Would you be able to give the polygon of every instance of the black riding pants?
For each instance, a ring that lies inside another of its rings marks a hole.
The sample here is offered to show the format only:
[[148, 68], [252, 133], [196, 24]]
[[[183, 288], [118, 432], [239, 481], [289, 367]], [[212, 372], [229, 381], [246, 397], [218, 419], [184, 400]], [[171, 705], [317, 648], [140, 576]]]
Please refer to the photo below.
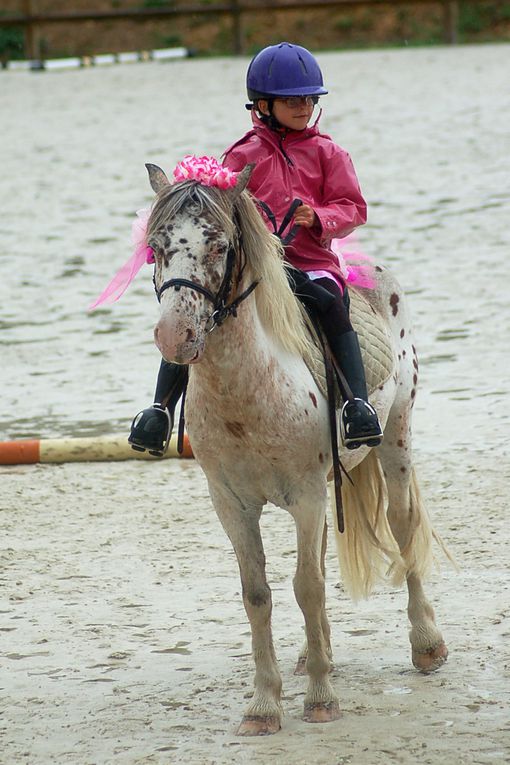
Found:
[[317, 314], [326, 335], [329, 339], [353, 330], [349, 315], [349, 296], [345, 287], [343, 295], [339, 287], [333, 279], [323, 278], [313, 280], [303, 271], [293, 268], [288, 271], [289, 284], [296, 296], [309, 308]]

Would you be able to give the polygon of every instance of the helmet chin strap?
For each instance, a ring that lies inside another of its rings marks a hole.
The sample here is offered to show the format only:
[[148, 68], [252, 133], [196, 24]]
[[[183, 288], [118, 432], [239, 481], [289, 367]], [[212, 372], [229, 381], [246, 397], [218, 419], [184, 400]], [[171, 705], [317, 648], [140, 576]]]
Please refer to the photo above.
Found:
[[274, 98], [266, 99], [268, 104], [269, 114], [265, 114], [260, 111], [254, 103], [253, 106], [258, 112], [262, 121], [271, 129], [275, 131], [283, 131], [287, 130], [276, 118], [273, 113]]

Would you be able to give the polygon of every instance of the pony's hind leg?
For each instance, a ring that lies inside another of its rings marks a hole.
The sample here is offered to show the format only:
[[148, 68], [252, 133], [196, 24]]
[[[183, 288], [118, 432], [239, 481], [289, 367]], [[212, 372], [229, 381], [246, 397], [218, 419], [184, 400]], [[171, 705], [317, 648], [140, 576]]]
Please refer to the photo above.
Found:
[[232, 544], [238, 561], [242, 586], [243, 602], [250, 623], [252, 635], [252, 652], [255, 664], [254, 693], [237, 732], [240, 736], [257, 736], [275, 733], [280, 729], [282, 713], [280, 700], [282, 683], [274, 651], [271, 629], [272, 595], [265, 574], [265, 558], [259, 523], [262, 507], [244, 507], [237, 498], [225, 497], [226, 491], [216, 492], [210, 485], [211, 496], [220, 521]]
[[308, 722], [328, 722], [338, 719], [340, 715], [339, 702], [328, 677], [331, 665], [330, 629], [325, 610], [325, 584], [323, 559], [325, 527], [325, 507], [322, 512], [316, 498], [310, 504], [289, 508], [296, 522], [298, 552], [294, 588], [296, 599], [304, 615], [307, 642], [306, 651], [302, 651], [301, 661], [306, 656], [306, 670], [309, 677], [309, 683], [304, 702], [304, 720]]
[[415, 667], [425, 673], [438, 669], [447, 660], [448, 652], [441, 633], [436, 624], [434, 612], [424, 592], [422, 581], [432, 563], [432, 528], [421, 498], [411, 458], [410, 428], [403, 415], [399, 415], [392, 421], [391, 417], [386, 427], [384, 443], [377, 450], [385, 476], [388, 495], [388, 520], [392, 533], [398, 544], [405, 566], [401, 579], [405, 578], [408, 590], [408, 615], [411, 625], [409, 636], [412, 649], [412, 660]]

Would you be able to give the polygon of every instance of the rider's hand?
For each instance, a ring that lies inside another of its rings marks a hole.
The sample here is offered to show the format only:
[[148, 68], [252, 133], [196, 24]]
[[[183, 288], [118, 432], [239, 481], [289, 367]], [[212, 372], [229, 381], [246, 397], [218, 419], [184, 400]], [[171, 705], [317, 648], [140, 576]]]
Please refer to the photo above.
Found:
[[294, 217], [294, 223], [303, 227], [308, 228], [313, 227], [316, 221], [316, 216], [315, 212], [311, 206], [303, 204], [298, 207]]

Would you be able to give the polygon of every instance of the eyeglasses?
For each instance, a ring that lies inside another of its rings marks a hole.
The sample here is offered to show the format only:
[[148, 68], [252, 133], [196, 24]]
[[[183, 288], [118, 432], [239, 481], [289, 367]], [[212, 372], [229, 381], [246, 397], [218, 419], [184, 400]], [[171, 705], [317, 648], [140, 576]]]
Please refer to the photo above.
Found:
[[292, 96], [294, 97], [280, 98], [274, 99], [285, 104], [286, 107], [292, 110], [296, 109], [304, 105], [308, 106], [317, 105], [320, 96]]

